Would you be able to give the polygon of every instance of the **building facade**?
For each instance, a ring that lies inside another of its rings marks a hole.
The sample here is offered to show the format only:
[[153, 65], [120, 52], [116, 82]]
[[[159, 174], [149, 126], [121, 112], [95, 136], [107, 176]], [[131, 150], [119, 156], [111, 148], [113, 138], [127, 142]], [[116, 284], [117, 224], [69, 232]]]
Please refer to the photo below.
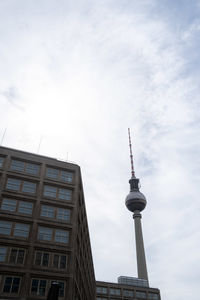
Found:
[[52, 281], [60, 283], [59, 300], [67, 299], [72, 300], [95, 300], [95, 278], [86, 212], [81, 176], [80, 169], [78, 165], [65, 162], [39, 155], [33, 154], [4, 147], [0, 147], [0, 262], [0, 299], [46, 299]]
[[96, 300], [137, 300], [160, 300], [160, 292], [158, 289], [149, 287], [147, 281], [141, 279], [129, 277], [122, 276], [118, 278], [118, 283], [115, 283], [99, 281], [96, 282]]

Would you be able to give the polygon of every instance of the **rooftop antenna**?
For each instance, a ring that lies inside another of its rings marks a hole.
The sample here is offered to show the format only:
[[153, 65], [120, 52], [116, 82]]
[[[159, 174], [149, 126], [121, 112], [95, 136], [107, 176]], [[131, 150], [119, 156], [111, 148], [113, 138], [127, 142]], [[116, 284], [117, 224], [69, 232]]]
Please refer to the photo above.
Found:
[[135, 174], [133, 160], [132, 146], [130, 132], [130, 128], [128, 128], [129, 142], [130, 154], [131, 166], [131, 170], [132, 178], [135, 178]]
[[37, 154], [39, 154], [41, 144], [43, 137], [44, 136], [40, 136], [39, 145], [38, 144]]
[[2, 146], [4, 139], [7, 129], [8, 128], [5, 128], [1, 141], [0, 145]]

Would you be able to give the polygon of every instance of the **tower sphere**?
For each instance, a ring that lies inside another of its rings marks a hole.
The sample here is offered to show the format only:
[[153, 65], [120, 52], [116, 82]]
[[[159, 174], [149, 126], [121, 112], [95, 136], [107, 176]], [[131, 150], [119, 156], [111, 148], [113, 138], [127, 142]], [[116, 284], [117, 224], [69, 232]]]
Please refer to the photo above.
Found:
[[137, 210], [142, 211], [146, 206], [146, 199], [144, 195], [139, 191], [130, 191], [130, 192], [127, 196], [125, 200], [126, 207], [132, 212], [136, 211]]

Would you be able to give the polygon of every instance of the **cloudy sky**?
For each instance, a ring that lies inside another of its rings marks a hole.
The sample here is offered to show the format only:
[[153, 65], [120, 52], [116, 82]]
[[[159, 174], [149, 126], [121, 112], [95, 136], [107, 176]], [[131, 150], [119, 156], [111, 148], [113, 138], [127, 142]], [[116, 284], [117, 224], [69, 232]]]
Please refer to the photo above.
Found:
[[143, 215], [142, 221], [149, 276], [151, 286], [160, 288], [162, 300], [199, 299], [200, 261], [200, 202], [199, 197], [200, 175], [200, 60], [199, 56], [200, 36], [200, 0], [30, 0], [0, 0], [0, 140], [7, 129], [2, 145], [75, 162], [81, 165], [96, 275], [97, 280], [116, 281], [119, 275], [137, 276], [136, 267], [133, 221], [131, 214], [124, 205], [125, 198], [129, 191], [130, 167], [127, 128], [131, 127], [136, 174], [141, 180], [141, 191], [146, 195], [148, 203]]

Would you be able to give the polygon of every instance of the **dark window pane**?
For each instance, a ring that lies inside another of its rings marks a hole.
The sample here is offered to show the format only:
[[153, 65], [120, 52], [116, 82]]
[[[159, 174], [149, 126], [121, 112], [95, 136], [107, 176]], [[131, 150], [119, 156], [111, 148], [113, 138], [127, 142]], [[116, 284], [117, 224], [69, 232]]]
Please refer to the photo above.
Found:
[[35, 265], [40, 265], [41, 264], [42, 252], [36, 252], [35, 263]]
[[33, 279], [32, 282], [31, 293], [33, 294], [37, 294], [38, 284], [39, 284], [39, 280], [35, 279]]
[[24, 256], [25, 252], [24, 250], [18, 250], [17, 264], [23, 264], [24, 260]]
[[10, 254], [10, 258], [9, 262], [11, 263], [15, 263], [16, 262], [17, 254], [17, 249], [12, 249]]
[[43, 253], [43, 257], [42, 266], [48, 266], [49, 256], [49, 254], [47, 253]]
[[12, 277], [6, 277], [5, 279], [3, 291], [5, 293], [9, 293], [11, 289], [12, 283]]
[[61, 269], [65, 269], [66, 267], [66, 256], [64, 256], [62, 255], [60, 259], [60, 267]]
[[59, 260], [59, 255], [54, 254], [56, 255], [54, 255], [53, 263], [53, 267], [58, 268]]
[[60, 286], [59, 291], [59, 297], [64, 297], [64, 282], [58, 282]]
[[6, 260], [7, 248], [8, 247], [0, 247], [0, 262], [4, 262]]
[[40, 296], [45, 296], [46, 284], [46, 280], [40, 280], [39, 293]]
[[14, 276], [13, 281], [13, 283], [11, 293], [18, 293], [20, 281], [20, 278], [15, 278]]

